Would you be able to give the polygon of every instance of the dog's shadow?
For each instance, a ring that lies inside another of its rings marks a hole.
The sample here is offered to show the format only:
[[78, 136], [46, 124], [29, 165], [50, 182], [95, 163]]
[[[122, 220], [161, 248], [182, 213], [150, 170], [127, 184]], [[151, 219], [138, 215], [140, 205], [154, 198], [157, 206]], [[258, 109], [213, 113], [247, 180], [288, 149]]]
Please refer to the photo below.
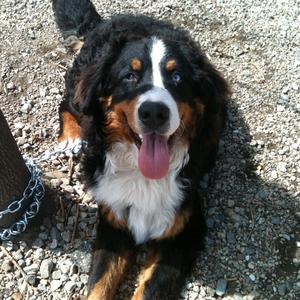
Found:
[[[188, 278], [180, 298], [191, 299], [200, 299], [204, 297], [216, 297], [217, 280], [224, 279], [227, 284], [225, 295], [251, 295], [255, 297], [268, 297], [273, 294], [273, 299], [282, 299], [282, 294], [295, 293], [295, 284], [297, 280], [297, 265], [300, 255], [297, 251], [296, 242], [300, 238], [298, 219], [299, 205], [296, 194], [292, 194], [273, 179], [266, 181], [262, 180], [259, 173], [263, 169], [257, 156], [273, 145], [267, 141], [256, 143], [252, 137], [236, 105], [232, 101], [228, 107], [228, 118], [221, 142], [217, 161], [213, 170], [199, 182], [199, 194], [206, 208], [208, 231], [205, 250], [201, 252], [193, 270]], [[39, 238], [40, 227], [50, 233], [51, 229], [60, 218], [55, 216], [61, 214], [61, 210], [72, 210], [75, 204], [68, 194], [51, 190], [48, 194], [48, 199], [44, 201], [38, 218], [32, 222], [26, 233], [15, 240], [25, 240], [30, 248]], [[63, 253], [72, 257], [76, 262], [81, 271], [87, 272], [93, 240], [92, 235], [89, 240], [80, 235], [80, 231], [76, 230], [71, 242], [66, 241], [60, 237], [58, 248], [50, 251]], [[134, 292], [135, 268], [120, 289], [115, 299], [128, 299]], [[80, 214], [78, 222], [84, 219], [84, 214]], [[84, 264], [80, 263], [83, 257], [87, 260]]]
[[297, 253], [296, 241], [300, 238], [297, 211], [299, 212], [299, 199], [294, 195], [279, 184], [280, 173], [276, 179], [263, 180], [260, 174], [266, 166], [261, 165], [259, 155], [272, 149], [272, 141], [266, 140], [257, 141], [252, 136], [236, 104], [230, 102], [228, 109], [228, 119], [221, 143], [217, 162], [209, 177], [200, 184], [200, 195], [205, 201], [206, 205], [208, 232], [205, 251], [201, 253], [189, 281], [196, 283], [193, 287], [198, 286], [199, 295], [215, 295], [218, 280], [223, 278], [227, 282], [226, 295], [236, 295], [236, 297], [249, 295], [257, 299], [268, 297], [273, 294], [273, 299], [282, 299], [283, 294], [296, 293], [293, 285], [297, 280], [297, 267], [295, 259], [299, 258], [299, 249]]

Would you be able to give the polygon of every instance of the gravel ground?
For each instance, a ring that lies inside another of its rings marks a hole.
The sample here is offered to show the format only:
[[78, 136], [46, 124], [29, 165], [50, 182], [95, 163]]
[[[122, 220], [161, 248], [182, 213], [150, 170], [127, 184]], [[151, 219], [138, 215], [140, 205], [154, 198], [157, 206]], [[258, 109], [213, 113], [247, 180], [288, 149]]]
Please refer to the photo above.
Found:
[[[300, 240], [299, 227], [300, 209], [300, 32], [300, 0], [277, 1], [253, 0], [245, 1], [231, 0], [207, 1], [176, 0], [159, 2], [147, 0], [129, 1], [114, 0], [110, 1], [94, 1], [99, 12], [105, 17], [120, 12], [136, 12], [148, 14], [171, 21], [188, 29], [217, 67], [225, 74], [232, 86], [233, 96], [229, 107], [228, 120], [221, 144], [217, 166], [199, 185], [199, 191], [207, 205], [207, 222], [209, 229], [206, 250], [200, 255], [181, 295], [182, 299], [273, 299], [300, 299]], [[69, 161], [62, 155], [55, 160], [39, 163], [44, 175], [46, 183], [52, 187], [56, 201], [53, 209], [50, 201], [43, 203], [46, 207], [29, 231], [18, 240], [2, 244], [0, 252], [0, 299], [78, 299], [85, 294], [91, 247], [95, 236], [95, 228], [97, 220], [96, 205], [84, 191], [80, 181], [80, 165], [75, 160], [73, 176], [68, 175]], [[1, 0], [0, 13], [0, 64], [1, 68], [0, 85], [0, 106], [7, 119], [23, 155], [38, 157], [46, 151], [55, 148], [58, 129], [58, 105], [63, 96], [63, 80], [66, 67], [71, 64], [73, 57], [63, 46], [53, 20], [50, 1], [37, 0]], [[118, 299], [127, 299], [134, 286], [134, 274], [131, 275], [120, 289]]]

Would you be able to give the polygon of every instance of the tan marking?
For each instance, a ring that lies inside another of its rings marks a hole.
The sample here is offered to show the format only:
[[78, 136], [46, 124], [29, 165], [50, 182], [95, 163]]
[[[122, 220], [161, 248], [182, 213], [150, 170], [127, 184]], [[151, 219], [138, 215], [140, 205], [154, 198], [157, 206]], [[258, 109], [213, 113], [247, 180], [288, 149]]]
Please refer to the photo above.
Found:
[[141, 71], [142, 67], [142, 63], [138, 58], [134, 58], [133, 60], [132, 58], [131, 65], [132, 69], [135, 71]]
[[106, 206], [104, 206], [102, 205], [100, 209], [103, 216], [112, 226], [119, 229], [120, 228], [126, 228], [127, 224], [125, 220], [121, 219], [120, 221], [111, 210], [111, 209]]
[[173, 71], [177, 68], [177, 64], [175, 60], [174, 59], [170, 59], [172, 60], [167, 61], [166, 65], [166, 69], [168, 72], [172, 72]]
[[183, 139], [188, 140], [192, 139], [195, 136], [196, 132], [196, 125], [199, 120], [203, 117], [204, 111], [205, 109], [204, 104], [197, 99], [196, 102], [196, 110], [194, 111], [188, 103], [184, 102], [177, 102], [177, 105], [181, 121], [179, 132], [179, 133]]
[[60, 135], [58, 139], [60, 142], [65, 140], [68, 139], [76, 139], [81, 137], [81, 129], [74, 116], [70, 113], [66, 111], [61, 113], [62, 130]]
[[172, 224], [164, 233], [159, 239], [170, 238], [172, 238], [179, 234], [183, 230], [191, 215], [191, 211], [189, 210], [184, 210], [186, 211], [179, 212], [175, 215], [174, 220]]
[[139, 278], [138, 287], [137, 287], [133, 296], [130, 300], [143, 300], [144, 296], [144, 292], [146, 287], [147, 282], [151, 279], [156, 268], [159, 260], [159, 256], [156, 254], [151, 254], [149, 258], [147, 263], [142, 269], [140, 273]]
[[107, 137], [107, 143], [111, 145], [115, 142], [120, 141], [127, 141], [131, 143], [133, 142], [130, 132], [129, 126], [133, 131], [137, 132], [136, 126], [135, 115], [135, 109], [137, 101], [137, 97], [128, 102], [125, 100], [115, 105], [111, 105], [110, 110], [107, 115], [107, 124], [105, 128], [105, 132]]
[[106, 271], [100, 279], [95, 285], [87, 299], [90, 300], [112, 300], [117, 289], [125, 274], [130, 258], [130, 253], [125, 253], [124, 255], [120, 256], [114, 261], [111, 262]]

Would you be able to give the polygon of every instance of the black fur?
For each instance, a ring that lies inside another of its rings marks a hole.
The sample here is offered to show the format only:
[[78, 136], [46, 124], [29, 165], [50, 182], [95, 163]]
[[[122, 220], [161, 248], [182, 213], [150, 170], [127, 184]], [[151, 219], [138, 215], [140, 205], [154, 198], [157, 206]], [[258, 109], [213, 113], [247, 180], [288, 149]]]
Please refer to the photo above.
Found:
[[[104, 167], [106, 152], [109, 148], [104, 130], [107, 120], [100, 98], [111, 96], [114, 104], [126, 99], [130, 99], [149, 89], [146, 73], [137, 85], [124, 81], [120, 74], [125, 71], [120, 59], [147, 48], [147, 39], [154, 36], [165, 41], [167, 49], [171, 49], [174, 57], [178, 58], [179, 66], [184, 77], [184, 82], [175, 87], [170, 80], [164, 83], [175, 100], [187, 103], [195, 113], [198, 101], [202, 101], [205, 107], [204, 114], [195, 124], [196, 134], [190, 141], [189, 153], [190, 161], [180, 172], [180, 176], [189, 180], [190, 184], [185, 190], [185, 198], [178, 212], [193, 211], [184, 229], [175, 237], [149, 241], [147, 245], [159, 254], [158, 266], [153, 275], [146, 285], [143, 299], [176, 299], [184, 277], [191, 268], [198, 252], [202, 247], [206, 228], [201, 201], [198, 196], [197, 191], [200, 178], [213, 166], [216, 157], [219, 137], [224, 123], [226, 102], [230, 93], [226, 82], [220, 74], [211, 64], [186, 31], [174, 28], [171, 24], [155, 20], [146, 16], [120, 15], [104, 21], [96, 12], [94, 7], [89, 1], [55, 0], [53, 6], [57, 23], [64, 37], [74, 34], [78, 36], [85, 35], [85, 43], [66, 77], [66, 98], [62, 107], [76, 115], [89, 146], [84, 154], [83, 165], [87, 186], [95, 185], [95, 172], [101, 173]], [[91, 290], [96, 283], [105, 273], [109, 264], [125, 251], [134, 251], [136, 247], [131, 233], [125, 229], [116, 228], [108, 222], [100, 209], [100, 222], [89, 284]], [[79, 83], [83, 86], [80, 101], [75, 96]]]

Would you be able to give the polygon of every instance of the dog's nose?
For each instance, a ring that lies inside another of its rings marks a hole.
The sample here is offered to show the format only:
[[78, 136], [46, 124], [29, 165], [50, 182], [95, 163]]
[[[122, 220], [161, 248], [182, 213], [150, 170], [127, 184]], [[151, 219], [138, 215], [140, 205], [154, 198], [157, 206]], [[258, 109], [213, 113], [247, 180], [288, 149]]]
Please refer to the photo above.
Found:
[[139, 118], [143, 125], [152, 130], [154, 130], [158, 129], [162, 127], [167, 123], [169, 119], [170, 111], [168, 107], [164, 104], [160, 102], [145, 101], [138, 109], [138, 114]]

